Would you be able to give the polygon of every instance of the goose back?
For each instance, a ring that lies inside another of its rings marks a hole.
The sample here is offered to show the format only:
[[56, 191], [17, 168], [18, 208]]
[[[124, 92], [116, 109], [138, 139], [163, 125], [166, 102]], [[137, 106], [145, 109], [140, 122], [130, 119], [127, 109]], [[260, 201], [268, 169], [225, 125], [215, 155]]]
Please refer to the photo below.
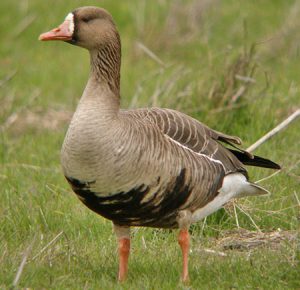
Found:
[[231, 145], [241, 151], [241, 154], [245, 154], [243, 150], [238, 148], [233, 144], [241, 144], [241, 141], [238, 137], [227, 135], [211, 129], [197, 120], [181, 112], [169, 109], [153, 108], [149, 108], [143, 109], [129, 110], [121, 110], [125, 114], [129, 114], [138, 118], [142, 118], [154, 124], [165, 134], [175, 141], [197, 153], [203, 154], [219, 161], [224, 165], [225, 174], [240, 172], [247, 177], [247, 172], [242, 163], [234, 154], [220, 143], [220, 141]]

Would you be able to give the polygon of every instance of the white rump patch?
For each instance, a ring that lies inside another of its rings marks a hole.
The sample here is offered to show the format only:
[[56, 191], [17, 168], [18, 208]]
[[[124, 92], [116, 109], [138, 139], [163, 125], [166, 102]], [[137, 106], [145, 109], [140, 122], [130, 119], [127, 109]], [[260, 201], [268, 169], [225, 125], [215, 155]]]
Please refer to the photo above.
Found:
[[244, 196], [264, 195], [270, 193], [263, 188], [247, 181], [246, 177], [240, 173], [234, 173], [226, 176], [223, 180], [222, 186], [219, 190], [219, 194], [210, 202], [202, 208], [195, 211], [192, 216], [192, 222], [196, 222], [202, 219], [211, 214], [219, 209], [230, 200], [233, 198], [246, 197]]
[[239, 173], [234, 173], [226, 176], [225, 175], [221, 189], [218, 191], [227, 195], [233, 193], [234, 193], [234, 197], [237, 198], [248, 196], [263, 195], [269, 194], [269, 192], [263, 188], [257, 185], [247, 181], [246, 177], [243, 174]]
[[73, 34], [75, 25], [74, 24], [74, 14], [72, 13], [70, 13], [66, 16], [65, 21], [68, 21], [69, 23], [69, 27], [68, 29], [71, 34]]

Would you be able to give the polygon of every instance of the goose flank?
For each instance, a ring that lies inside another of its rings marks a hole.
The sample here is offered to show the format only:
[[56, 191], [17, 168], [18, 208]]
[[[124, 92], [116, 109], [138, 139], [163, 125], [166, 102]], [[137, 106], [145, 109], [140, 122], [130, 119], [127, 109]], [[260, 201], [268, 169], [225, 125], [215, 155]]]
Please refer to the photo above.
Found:
[[158, 108], [145, 108], [132, 110], [120, 109], [120, 84], [121, 44], [120, 37], [111, 15], [105, 9], [94, 7], [81, 7], [68, 14], [64, 21], [59, 27], [40, 35], [39, 39], [43, 41], [60, 40], [87, 49], [90, 55], [90, 75], [85, 89], [69, 126], [61, 151], [61, 162], [64, 175], [78, 198], [91, 210], [112, 221], [118, 242], [119, 254], [119, 266], [118, 277], [119, 281], [126, 280], [130, 247], [130, 226], [140, 226], [162, 228], [179, 228], [178, 242], [182, 252], [183, 262], [181, 279], [186, 283], [189, 279], [188, 269], [189, 237], [188, 232], [190, 225], [219, 209], [232, 198], [268, 194], [267, 190], [250, 182], [244, 165], [280, 169], [279, 165], [267, 159], [253, 155], [238, 147], [241, 143], [241, 139], [211, 129], [195, 119], [175, 110]]

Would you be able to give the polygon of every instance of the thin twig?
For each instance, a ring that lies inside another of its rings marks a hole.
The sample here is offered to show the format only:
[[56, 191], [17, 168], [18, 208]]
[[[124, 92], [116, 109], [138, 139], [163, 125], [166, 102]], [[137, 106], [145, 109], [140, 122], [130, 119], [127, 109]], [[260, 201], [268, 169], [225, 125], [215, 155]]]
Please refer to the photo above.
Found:
[[166, 67], [166, 64], [153, 52], [147, 47], [143, 44], [141, 42], [137, 42], [137, 46], [141, 49], [153, 60], [159, 64], [164, 67]]
[[158, 105], [157, 102], [159, 96], [163, 91], [161, 87], [157, 87], [150, 99], [152, 100], [151, 106], [156, 107]]
[[137, 101], [142, 92], [143, 92], [144, 88], [143, 84], [146, 83], [148, 83], [151, 79], [155, 78], [160, 75], [163, 74], [164, 70], [164, 69], [160, 67], [159, 69], [155, 70], [155, 71], [148, 74], [147, 75], [146, 77], [142, 78], [137, 86], [136, 92], [135, 93], [131, 101], [129, 108], [132, 108], [136, 106], [138, 102]]
[[90, 288], [88, 284], [88, 280], [87, 282], [86, 280], [85, 285], [83, 289], [84, 290], [86, 290]]
[[247, 76], [243, 76], [236, 74], [235, 77], [236, 79], [242, 81], [246, 83], [255, 83], [256, 81], [255, 79]]
[[251, 217], [249, 213], [247, 213], [247, 212], [237, 205], [235, 206], [248, 217], [251, 221], [254, 226], [257, 230], [257, 231], [261, 232], [261, 231], [260, 229], [254, 221], [252, 217]]
[[[1, 247], [2, 253], [0, 258], [0, 262], [3, 266], [4, 263], [3, 262], [5, 258], [6, 257], [10, 254], [8, 254], [7, 243], [6, 243]], [[4, 234], [2, 234], [0, 238], [1, 241], [4, 241]]]
[[144, 236], [142, 236], [142, 242], [144, 249], [147, 249], [147, 246]]
[[246, 86], [241, 86], [238, 90], [232, 97], [230, 101], [231, 104], [233, 104], [237, 102], [240, 97], [244, 94], [247, 88]]
[[234, 212], [236, 223], [238, 230], [240, 227], [238, 217], [236, 210], [236, 207], [234, 202], [233, 204]]
[[21, 107], [16, 111], [9, 116], [6, 120], [0, 127], [0, 131], [3, 131], [9, 128], [17, 119], [20, 113], [26, 109], [27, 107], [31, 105], [40, 94], [41, 91], [38, 89], [36, 89], [32, 94], [31, 98], [30, 98], [28, 103]]
[[294, 191], [294, 195], [298, 204], [298, 205], [300, 209], [300, 201], [296, 192], [297, 191]]
[[10, 73], [3, 79], [0, 81], [0, 87], [1, 87], [6, 83], [9, 81], [17, 74], [18, 70], [16, 69], [14, 70]]
[[298, 109], [286, 119], [274, 128], [249, 147], [246, 149], [248, 152], [252, 152], [269, 139], [276, 134], [286, 127], [287, 127], [289, 123], [290, 123], [294, 120], [300, 116], [300, 109]]
[[260, 183], [261, 182], [269, 179], [281, 172], [281, 170], [279, 170], [275, 172], [270, 175], [255, 182], [256, 183]]
[[39, 210], [41, 214], [43, 221], [47, 228], [48, 230], [49, 228], [49, 226], [46, 219], [41, 207], [40, 206]]
[[68, 255], [68, 267], [70, 271], [71, 254], [71, 251], [69, 238], [65, 232], [63, 232], [63, 234], [65, 237], [67, 241]]
[[57, 241], [60, 236], [65, 232], [62, 231], [54, 237], [46, 246], [42, 248], [42, 250], [31, 259], [31, 261], [35, 260], [38, 257], [49, 247]]
[[20, 264], [17, 272], [12, 285], [14, 287], [16, 287], [18, 283], [22, 273], [28, 257], [31, 251], [33, 246], [36, 239], [36, 237], [35, 235], [32, 241], [28, 247], [26, 249], [23, 254], [23, 256], [22, 260]]
[[13, 34], [15, 38], [16, 37], [18, 36], [22, 33], [34, 22], [37, 17], [35, 16], [37, 15], [29, 15], [25, 17], [20, 23], [15, 30]]
[[211, 250], [213, 249], [204, 248], [203, 251], [207, 253], [218, 255], [222, 257], [228, 256], [227, 255], [227, 254], [223, 252], [219, 251]]
[[205, 217], [202, 224], [200, 233], [201, 235], [202, 237], [203, 235], [204, 229], [206, 224], [207, 218], [208, 217]]

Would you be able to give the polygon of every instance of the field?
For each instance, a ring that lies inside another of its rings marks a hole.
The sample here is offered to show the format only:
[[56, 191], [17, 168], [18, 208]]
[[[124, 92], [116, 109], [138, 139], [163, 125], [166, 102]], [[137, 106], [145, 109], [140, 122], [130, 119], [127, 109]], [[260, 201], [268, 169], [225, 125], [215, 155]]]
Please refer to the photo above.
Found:
[[110, 222], [96, 215], [83, 206], [71, 191], [61, 172], [59, 158], [61, 145], [70, 119], [87, 81], [89, 70], [89, 58], [85, 50], [60, 42], [43, 43], [38, 41], [39, 34], [60, 24], [66, 15], [76, 7], [87, 5], [102, 6], [111, 12], [120, 31], [122, 43], [122, 61], [121, 84], [122, 107], [162, 106], [180, 110], [198, 119], [216, 130], [241, 137], [245, 149], [300, 108], [300, 1], [256, 0], [250, 1], [222, 0], [176, 0], [73, 1], [1, 0], [0, 5], [0, 162], [0, 288], [69, 289], [300, 289], [299, 209], [300, 205], [300, 123], [298, 119], [256, 149], [255, 154], [269, 158], [282, 165], [283, 169], [274, 175], [272, 170], [249, 168], [250, 177], [273, 193], [269, 197], [251, 198], [235, 201], [191, 228], [192, 244], [190, 259], [190, 286], [180, 284], [181, 257], [176, 238], [177, 232], [139, 228], [132, 230], [132, 251], [130, 259], [128, 280], [122, 286], [116, 282], [117, 262], [116, 242]]

